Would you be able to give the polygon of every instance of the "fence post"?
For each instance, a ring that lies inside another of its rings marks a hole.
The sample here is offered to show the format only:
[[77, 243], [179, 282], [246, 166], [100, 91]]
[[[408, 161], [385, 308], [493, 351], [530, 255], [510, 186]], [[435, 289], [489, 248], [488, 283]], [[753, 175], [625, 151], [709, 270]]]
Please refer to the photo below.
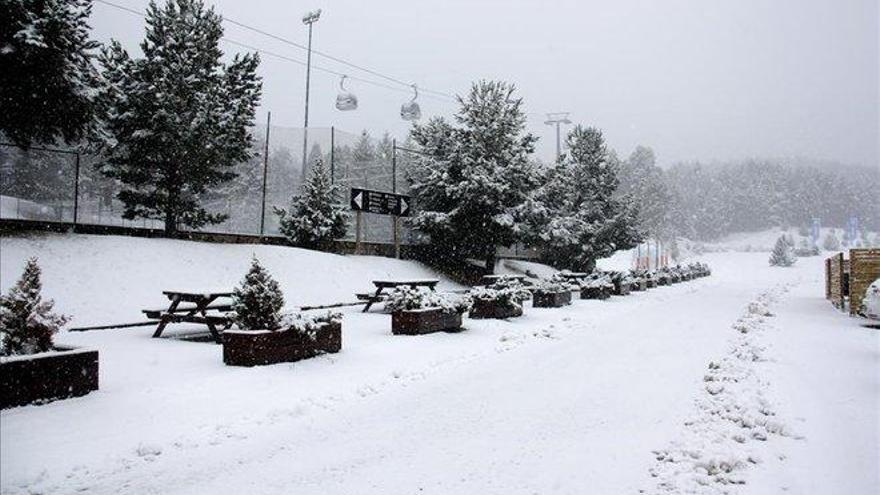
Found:
[[260, 235], [264, 235], [265, 214], [267, 183], [268, 156], [269, 154], [269, 141], [271, 118], [271, 110], [267, 114], [267, 120], [266, 137], [264, 151], [264, 166], [263, 170], [262, 193], [260, 228]]
[[80, 160], [80, 153], [76, 151], [75, 158], [75, 174], [74, 195], [73, 218], [74, 232], [76, 229], [78, 215], [79, 193]]
[[[399, 219], [397, 215], [392, 215], [393, 240], [395, 251], [395, 258], [400, 260], [400, 249], [399, 226]], [[396, 152], [396, 139], [392, 139], [392, 193], [396, 193], [396, 171], [397, 167]]]

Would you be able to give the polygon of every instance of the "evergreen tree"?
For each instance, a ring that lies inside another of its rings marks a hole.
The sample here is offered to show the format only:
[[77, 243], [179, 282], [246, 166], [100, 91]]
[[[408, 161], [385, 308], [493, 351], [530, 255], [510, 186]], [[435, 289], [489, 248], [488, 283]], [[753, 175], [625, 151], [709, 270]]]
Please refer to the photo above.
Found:
[[323, 165], [323, 161], [319, 159], [313, 166], [311, 173], [303, 187], [300, 195], [292, 197], [290, 210], [274, 208], [280, 220], [280, 230], [294, 245], [312, 249], [328, 249], [332, 240], [345, 237], [348, 218], [348, 209], [339, 202], [340, 188], [331, 182], [329, 175]]
[[0, 355], [30, 354], [49, 351], [53, 345], [53, 335], [70, 319], [66, 316], [52, 313], [54, 304], [53, 300], [42, 301], [41, 271], [34, 257], [27, 261], [23, 275], [7, 294], [0, 296]]
[[68, 143], [74, 143], [90, 135], [94, 128], [97, 107], [93, 91], [97, 84], [97, 72], [93, 64], [97, 43], [90, 40], [87, 20], [91, 12], [91, 0], [2, 0], [0, 20], [0, 98], [0, 131], [20, 147], [28, 147], [32, 144], [49, 143], [62, 139]]
[[249, 271], [238, 287], [234, 288], [232, 309], [236, 314], [235, 321], [240, 328], [246, 330], [276, 330], [280, 327], [281, 319], [280, 312], [284, 305], [283, 295], [278, 284], [254, 255]]
[[780, 266], [785, 267], [792, 266], [796, 261], [796, 259], [793, 248], [785, 238], [785, 236], [780, 236], [777, 240], [771, 254], [769, 261], [771, 266]]
[[618, 165], [607, 151], [601, 131], [578, 125], [569, 133], [566, 140], [568, 151], [547, 173], [544, 183], [521, 211], [527, 226], [523, 229], [530, 244], [539, 247], [546, 262], [558, 268], [591, 271], [597, 259], [608, 256], [618, 250], [632, 248], [640, 242], [643, 236], [638, 227], [638, 211], [629, 195], [616, 195], [618, 184]]
[[663, 170], [656, 165], [656, 158], [654, 152], [649, 147], [638, 146], [626, 161], [622, 162], [619, 171], [620, 185], [618, 189], [619, 195], [629, 195], [638, 205], [638, 220], [640, 227], [646, 235], [661, 239], [666, 239], [672, 236], [670, 221], [670, 210], [671, 196], [665, 180]]
[[224, 220], [224, 215], [209, 212], [200, 205], [200, 196], [234, 177], [233, 167], [251, 157], [252, 141], [250, 130], [261, 91], [261, 84], [256, 72], [259, 61], [258, 55], [235, 56], [227, 66], [220, 63], [221, 53], [218, 43], [223, 33], [220, 16], [200, 0], [169, 0], [162, 8], [151, 0], [146, 15], [146, 39], [140, 44], [144, 58], [133, 60], [116, 40], [102, 52], [101, 58], [104, 80], [103, 99], [108, 108], [105, 174], [121, 181], [123, 187], [118, 196], [125, 205], [124, 218], [146, 217], [164, 220], [166, 233], [173, 234], [179, 224], [195, 228]]
[[418, 209], [410, 224], [420, 233], [429, 237], [436, 256], [444, 256], [451, 260], [462, 260], [470, 256], [485, 260], [487, 272], [494, 270], [496, 246], [511, 246], [518, 238], [518, 226], [515, 220], [516, 211], [525, 203], [529, 193], [538, 183], [535, 169], [529, 158], [534, 149], [535, 137], [525, 132], [525, 116], [522, 110], [522, 100], [514, 96], [514, 86], [505, 83], [482, 81], [474, 84], [468, 96], [458, 98], [460, 108], [455, 117], [455, 126], [440, 119], [434, 119], [423, 125], [416, 124], [411, 133], [420, 150], [429, 156], [417, 159], [411, 174], [413, 180], [410, 189]]

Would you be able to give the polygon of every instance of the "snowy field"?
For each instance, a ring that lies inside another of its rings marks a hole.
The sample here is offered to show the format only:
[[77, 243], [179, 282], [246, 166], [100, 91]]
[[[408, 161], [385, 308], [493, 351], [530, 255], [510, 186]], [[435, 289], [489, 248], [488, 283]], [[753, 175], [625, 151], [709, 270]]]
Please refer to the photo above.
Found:
[[[3, 493], [143, 493], [450, 494], [616, 493], [871, 494], [880, 492], [878, 445], [880, 393], [880, 333], [835, 310], [823, 299], [822, 257], [800, 259], [793, 268], [768, 268], [766, 252], [705, 254], [714, 276], [606, 301], [579, 301], [564, 309], [526, 308], [526, 316], [508, 321], [465, 320], [466, 332], [413, 337], [391, 335], [389, 315], [345, 310], [342, 353], [296, 363], [246, 369], [223, 366], [220, 346], [171, 338], [151, 339], [152, 327], [59, 335], [59, 343], [97, 347], [101, 353], [101, 389], [85, 397], [0, 412], [0, 479]], [[32, 238], [0, 238], [0, 289], [5, 291], [16, 279], [27, 256], [40, 256], [46, 296], [56, 298], [58, 309], [74, 316], [73, 326], [141, 320], [140, 308], [162, 306], [161, 289], [230, 287], [242, 277], [254, 252], [280, 282], [290, 305], [347, 301], [377, 278], [437, 277], [429, 269], [414, 263], [367, 257], [343, 257], [289, 248], [108, 237], [46, 235]], [[624, 263], [623, 253], [605, 264]], [[441, 290], [457, 287], [443, 280]]]

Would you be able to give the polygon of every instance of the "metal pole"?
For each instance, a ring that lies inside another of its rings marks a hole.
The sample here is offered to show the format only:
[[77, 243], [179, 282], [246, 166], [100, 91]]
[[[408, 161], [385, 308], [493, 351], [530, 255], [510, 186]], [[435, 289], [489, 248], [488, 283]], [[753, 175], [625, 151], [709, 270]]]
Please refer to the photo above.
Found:
[[561, 139], [560, 128], [561, 122], [557, 120], [556, 125], [556, 160], [558, 163], [561, 155]]
[[308, 40], [307, 63], [306, 85], [305, 96], [304, 136], [303, 141], [302, 164], [302, 181], [305, 182], [306, 175], [307, 159], [308, 130], [309, 118], [309, 102], [310, 80], [310, 65], [311, 57], [312, 31], [313, 23], [309, 21], [309, 35]]
[[75, 173], [74, 196], [73, 221], [74, 229], [77, 225], [78, 209], [79, 187], [80, 165], [80, 154], [78, 151], [75, 156]]
[[396, 139], [392, 139], [392, 192], [396, 194], [396, 176], [397, 170], [396, 143]]
[[335, 127], [331, 125], [331, 139], [330, 162], [330, 166], [331, 184], [335, 184]]
[[265, 144], [264, 151], [264, 166], [263, 170], [262, 193], [261, 220], [260, 218], [260, 235], [264, 235], [265, 214], [267, 187], [267, 172], [268, 166], [269, 144], [270, 133], [271, 115], [271, 111], [269, 111], [267, 115], [267, 123]]

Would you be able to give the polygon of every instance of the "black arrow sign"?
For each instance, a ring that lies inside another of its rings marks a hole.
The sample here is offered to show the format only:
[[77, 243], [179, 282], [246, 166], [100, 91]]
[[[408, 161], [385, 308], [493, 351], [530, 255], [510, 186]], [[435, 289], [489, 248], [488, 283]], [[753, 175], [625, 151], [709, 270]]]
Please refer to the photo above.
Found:
[[350, 198], [350, 206], [352, 210], [385, 215], [409, 216], [411, 208], [411, 200], [409, 196], [379, 191], [356, 188], [352, 188]]

